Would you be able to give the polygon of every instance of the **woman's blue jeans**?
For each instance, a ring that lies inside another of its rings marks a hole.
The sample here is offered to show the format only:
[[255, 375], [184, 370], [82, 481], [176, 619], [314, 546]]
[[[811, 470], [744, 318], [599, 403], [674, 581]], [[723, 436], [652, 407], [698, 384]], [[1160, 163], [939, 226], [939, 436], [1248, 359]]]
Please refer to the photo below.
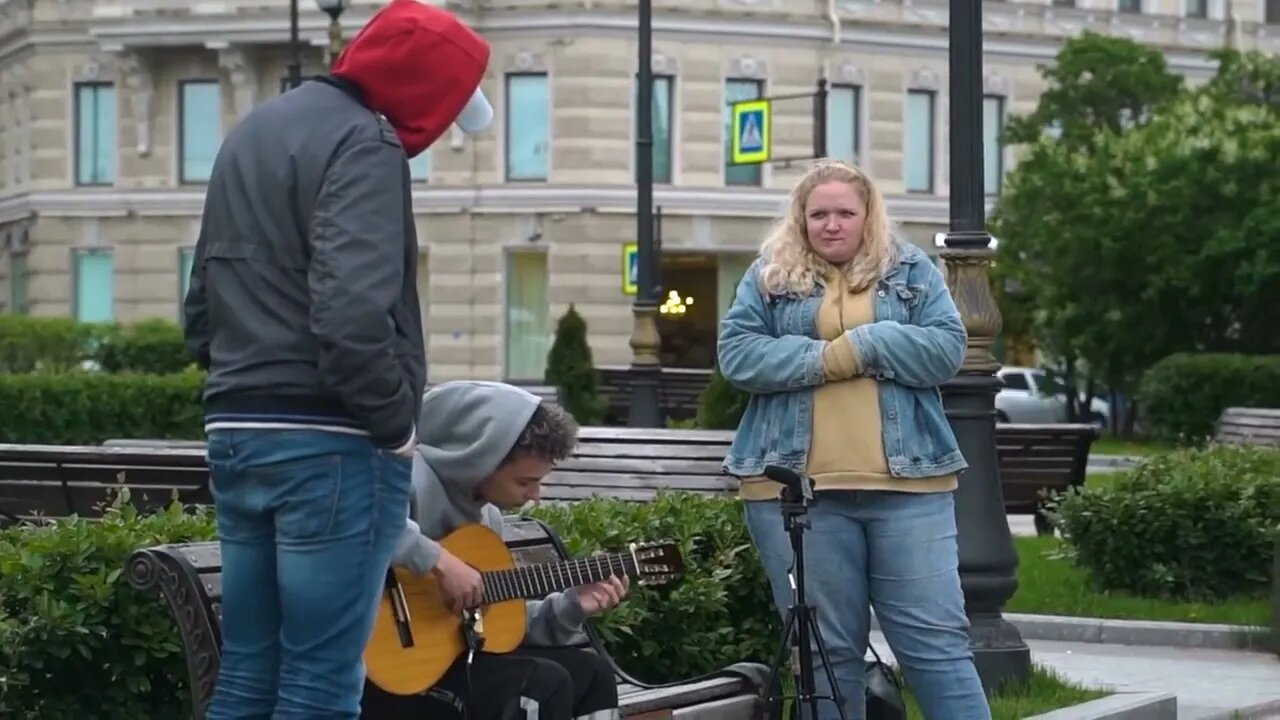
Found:
[[[823, 491], [817, 492], [807, 511], [810, 527], [804, 534], [806, 601], [813, 607], [850, 720], [862, 720], [865, 714], [864, 677], [871, 607], [925, 717], [931, 720], [990, 720], [990, 710], [973, 662], [958, 570], [957, 534], [952, 492], [920, 494], [879, 491]], [[777, 607], [783, 614], [793, 601], [789, 575], [794, 556], [777, 500], [745, 502], [748, 527], [765, 569]], [[818, 652], [813, 653], [817, 694], [832, 695]], [[820, 720], [838, 720], [837, 706], [827, 699], [819, 702]]]

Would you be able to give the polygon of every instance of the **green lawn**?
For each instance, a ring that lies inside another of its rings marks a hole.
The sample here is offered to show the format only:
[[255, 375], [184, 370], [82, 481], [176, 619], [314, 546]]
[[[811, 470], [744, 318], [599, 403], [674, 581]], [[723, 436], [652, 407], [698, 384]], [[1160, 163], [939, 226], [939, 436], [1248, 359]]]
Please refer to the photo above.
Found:
[[1105, 436], [1096, 440], [1089, 449], [1092, 455], [1113, 455], [1146, 456], [1166, 453], [1177, 449], [1170, 445], [1138, 440], [1125, 440], [1109, 436]]
[[1117, 592], [1105, 592], [1094, 589], [1083, 571], [1075, 567], [1069, 559], [1053, 556], [1061, 547], [1061, 540], [1053, 537], [1016, 537], [1015, 542], [1019, 557], [1018, 590], [1007, 606], [1008, 612], [1124, 619], [1219, 623], [1265, 627], [1269, 620], [1268, 600], [1264, 597], [1235, 599], [1211, 604], [1149, 599]]
[[[1083, 687], [1066, 680], [1048, 668], [1036, 666], [1028, 682], [1024, 685], [1008, 687], [993, 694], [990, 701], [993, 720], [1018, 720], [1103, 697], [1109, 693]], [[923, 716], [913, 698], [908, 695], [908, 716], [913, 720], [922, 720]]]

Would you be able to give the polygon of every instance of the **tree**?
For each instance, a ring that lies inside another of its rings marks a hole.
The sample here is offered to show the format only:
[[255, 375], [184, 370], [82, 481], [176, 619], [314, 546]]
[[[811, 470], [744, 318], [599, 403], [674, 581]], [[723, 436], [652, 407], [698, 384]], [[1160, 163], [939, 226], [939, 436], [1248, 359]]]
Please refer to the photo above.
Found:
[[594, 366], [592, 353], [587, 340], [587, 324], [571, 303], [565, 314], [559, 319], [553, 343], [548, 353], [545, 382], [557, 388], [561, 405], [581, 425], [596, 425], [603, 419], [606, 408], [606, 400], [599, 395], [599, 376]]
[[1180, 351], [1273, 352], [1280, 348], [1280, 336], [1266, 331], [1266, 315], [1280, 304], [1280, 179], [1274, 169], [1280, 153], [1280, 113], [1266, 95], [1279, 61], [1258, 55], [1240, 56], [1227, 52], [1216, 80], [1163, 104], [1141, 124], [1117, 133], [1106, 127], [1088, 142], [1068, 143], [1041, 135], [1011, 174], [992, 218], [993, 233], [1001, 239], [997, 259], [997, 277], [1016, 286], [1020, 301], [1032, 308], [1032, 323], [1038, 344], [1051, 356], [1086, 362], [1090, 375], [1102, 379], [1113, 391], [1132, 393], [1144, 371], [1162, 357]]
[[[1010, 118], [1003, 138], [1007, 143], [1036, 146], [1043, 143], [1070, 153], [1089, 153], [1102, 138], [1144, 126], [1183, 91], [1182, 77], [1169, 71], [1163, 53], [1127, 39], [1107, 37], [1090, 31], [1066, 42], [1052, 64], [1038, 67], [1047, 85], [1033, 113]], [[1083, 372], [1083, 393], [1076, 392], [1080, 378], [1078, 349], [1075, 344], [1078, 323], [1063, 317], [1064, 322], [1051, 328], [1038, 321], [1038, 311], [1046, 300], [1033, 291], [1024, 291], [1015, 267], [1004, 273], [1002, 262], [996, 265], [993, 290], [1004, 316], [1003, 334], [1013, 345], [1033, 337], [1051, 370], [1067, 390], [1066, 399], [1069, 420], [1085, 421], [1096, 389], [1096, 375]], [[992, 218], [993, 231], [1007, 248], [1006, 232], [1024, 232], [1031, 229]], [[1036, 189], [1042, 207], [1056, 202], [1051, 183]], [[1023, 243], [1015, 242], [1003, 257], [1008, 258]], [[1045, 228], [1051, 235], [1036, 240], [1052, 243], [1053, 228]], [[1072, 212], [1069, 205], [1061, 209], [1065, 216]], [[1006, 182], [1005, 197], [1011, 189]]]
[[1009, 119], [1004, 139], [1011, 144], [1035, 143], [1046, 133], [1056, 135], [1058, 142], [1073, 150], [1086, 150], [1105, 133], [1117, 134], [1148, 123], [1159, 108], [1174, 100], [1183, 89], [1183, 77], [1169, 71], [1162, 51], [1126, 39], [1103, 36], [1086, 30], [1082, 35], [1066, 41], [1052, 65], [1039, 65], [1038, 69], [1047, 86], [1033, 112]]

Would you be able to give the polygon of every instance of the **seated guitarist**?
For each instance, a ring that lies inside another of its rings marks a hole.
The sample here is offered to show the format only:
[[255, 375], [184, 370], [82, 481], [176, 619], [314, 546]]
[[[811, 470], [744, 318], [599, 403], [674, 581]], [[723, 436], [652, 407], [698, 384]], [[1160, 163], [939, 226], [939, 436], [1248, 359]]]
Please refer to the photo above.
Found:
[[[502, 512], [539, 499], [540, 483], [556, 462], [568, 456], [577, 441], [577, 426], [571, 416], [522, 389], [499, 382], [456, 381], [439, 384], [424, 395], [417, 428], [419, 444], [413, 462], [410, 519], [391, 562], [418, 574], [434, 573], [452, 610], [481, 605], [481, 574], [435, 542], [463, 524], [482, 522], [501, 534]], [[468, 672], [465, 655], [459, 658], [436, 685], [422, 695], [398, 696], [367, 683], [361, 716], [373, 720], [442, 720], [465, 717], [471, 720], [557, 720], [618, 718], [618, 698], [612, 667], [592, 651], [562, 646], [582, 640], [583, 621], [618, 604], [630, 588], [626, 579], [614, 578], [528, 602], [525, 646], [506, 654], [477, 653]]]

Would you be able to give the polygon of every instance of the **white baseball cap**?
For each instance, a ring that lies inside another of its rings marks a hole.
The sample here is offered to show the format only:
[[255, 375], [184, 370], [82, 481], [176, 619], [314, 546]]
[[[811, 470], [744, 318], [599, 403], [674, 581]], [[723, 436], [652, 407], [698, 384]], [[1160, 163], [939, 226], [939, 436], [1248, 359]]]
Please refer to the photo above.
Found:
[[492, 107], [481, 89], [477, 87], [472, 96], [456, 118], [455, 123], [463, 132], [471, 134], [481, 131], [488, 127], [492, 121], [494, 114]]

